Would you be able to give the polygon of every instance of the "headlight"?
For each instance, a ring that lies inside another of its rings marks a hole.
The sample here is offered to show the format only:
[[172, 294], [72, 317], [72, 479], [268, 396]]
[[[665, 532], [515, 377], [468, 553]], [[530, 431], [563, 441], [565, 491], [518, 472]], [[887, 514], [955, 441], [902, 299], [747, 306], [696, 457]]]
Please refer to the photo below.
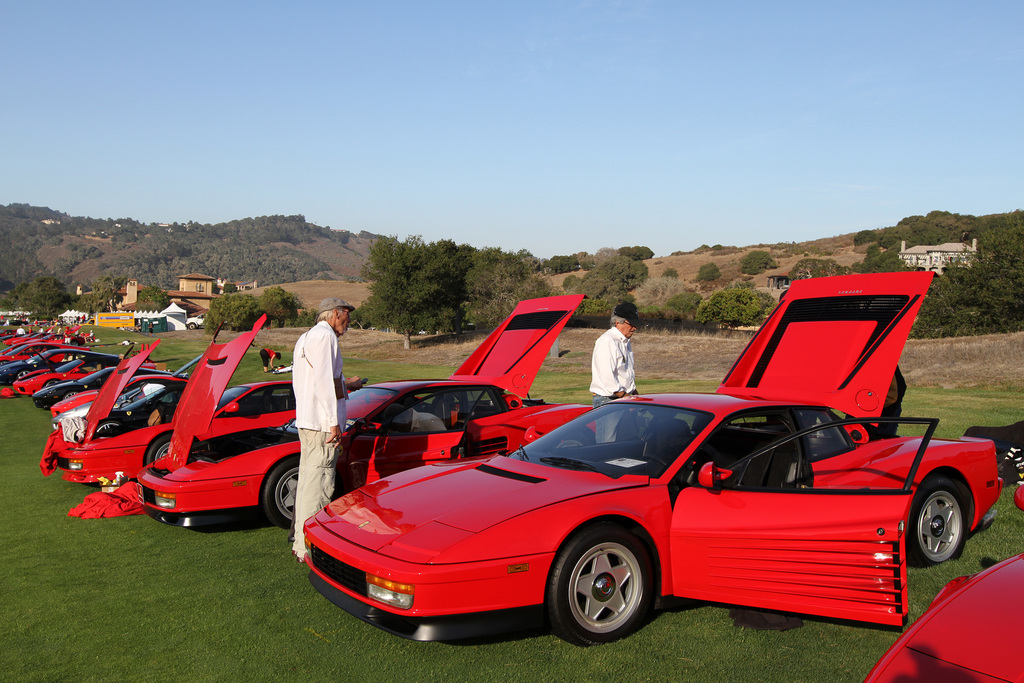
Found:
[[176, 499], [176, 494], [154, 491], [154, 501], [156, 506], [165, 509], [172, 509], [175, 507]]
[[53, 419], [56, 421], [66, 418], [84, 417], [88, 412], [91, 405], [91, 401], [61, 413]]
[[68, 460], [68, 470], [81, 470], [83, 465], [83, 460], [80, 459]]
[[414, 595], [414, 586], [393, 581], [367, 573], [366, 578], [368, 596], [389, 605], [402, 609], [410, 609], [413, 603]]

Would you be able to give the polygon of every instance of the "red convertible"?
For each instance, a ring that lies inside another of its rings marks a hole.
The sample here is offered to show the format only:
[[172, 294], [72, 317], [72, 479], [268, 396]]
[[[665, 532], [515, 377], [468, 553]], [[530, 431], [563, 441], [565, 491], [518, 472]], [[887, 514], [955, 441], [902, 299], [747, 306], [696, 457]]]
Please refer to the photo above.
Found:
[[[163, 376], [150, 378], [146, 383], [158, 386], [154, 393], [143, 395], [112, 412], [115, 401], [138, 368], [138, 364], [126, 362], [123, 373], [104, 384], [85, 417], [86, 427], [80, 441], [68, 444], [59, 435], [46, 449], [56, 455], [57, 466], [63, 471], [63, 479], [76, 482], [95, 482], [101, 477], [112, 478], [118, 470], [132, 479], [142, 466], [158, 460], [167, 453], [174, 429], [188, 422], [194, 410], [203, 410], [214, 418], [207, 421], [208, 437], [228, 435], [282, 423], [294, 417], [295, 402], [290, 380], [247, 384], [227, 388], [227, 384], [246, 350], [265, 320], [265, 316], [248, 332], [225, 344], [211, 343], [186, 383], [178, 378]], [[216, 368], [219, 372], [213, 382], [204, 368]], [[151, 346], [131, 360], [148, 355]]]
[[[526, 397], [547, 352], [583, 298], [579, 295], [535, 299], [521, 302], [506, 321], [493, 332], [448, 380], [391, 381], [368, 386], [351, 393], [338, 468], [337, 491], [348, 491], [370, 481], [423, 464], [482, 454], [502, 454], [521, 445], [528, 427], [548, 431], [590, 408], [582, 405], [556, 406]], [[191, 412], [176, 430], [169, 457], [139, 472], [140, 491], [147, 513], [159, 521], [184, 527], [216, 523], [261, 511], [271, 522], [286, 528], [291, 524], [299, 456], [298, 432], [290, 425], [218, 439], [201, 439], [209, 420], [208, 414]]]
[[[666, 394], [624, 398], [596, 408], [504, 457], [477, 458], [419, 468], [373, 482], [336, 500], [304, 524], [311, 582], [324, 596], [354, 616], [400, 636], [421, 640], [468, 638], [549, 624], [556, 635], [580, 646], [618, 640], [642, 625], [652, 609], [691, 599], [892, 625], [902, 625], [908, 612], [907, 558], [926, 565], [958, 555], [969, 532], [985, 526], [1002, 487], [991, 440], [931, 438], [938, 420], [878, 417], [903, 347], [933, 274], [913, 272], [797, 280], [741, 355], [715, 394]], [[897, 424], [898, 436], [880, 436], [876, 423]]]

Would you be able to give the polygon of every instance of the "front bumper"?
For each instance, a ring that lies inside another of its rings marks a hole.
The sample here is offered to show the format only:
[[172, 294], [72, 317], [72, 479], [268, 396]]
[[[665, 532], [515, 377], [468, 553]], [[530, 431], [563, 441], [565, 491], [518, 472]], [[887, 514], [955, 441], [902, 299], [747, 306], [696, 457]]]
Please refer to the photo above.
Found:
[[416, 617], [399, 615], [367, 604], [333, 586], [314, 572], [310, 571], [309, 580], [313, 587], [331, 602], [353, 616], [394, 635], [416, 641], [442, 641], [484, 637], [503, 633], [540, 628], [546, 623], [543, 605], [537, 605], [474, 613], [427, 617]]

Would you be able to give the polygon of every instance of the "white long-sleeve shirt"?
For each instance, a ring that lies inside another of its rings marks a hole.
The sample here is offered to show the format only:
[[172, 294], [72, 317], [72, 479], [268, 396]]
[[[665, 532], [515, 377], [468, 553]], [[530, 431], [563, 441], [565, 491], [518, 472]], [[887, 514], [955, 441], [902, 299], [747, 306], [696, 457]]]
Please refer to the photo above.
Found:
[[344, 427], [346, 417], [346, 399], [336, 397], [334, 379], [343, 377], [343, 363], [337, 336], [331, 326], [325, 321], [321, 321], [301, 336], [294, 347], [293, 364], [293, 388], [296, 399], [296, 426], [303, 429], [329, 432], [334, 425]]
[[636, 392], [634, 358], [630, 339], [626, 338], [616, 327], [611, 327], [596, 340], [592, 360], [592, 381], [590, 392], [599, 396], [612, 396], [618, 392], [632, 393]]

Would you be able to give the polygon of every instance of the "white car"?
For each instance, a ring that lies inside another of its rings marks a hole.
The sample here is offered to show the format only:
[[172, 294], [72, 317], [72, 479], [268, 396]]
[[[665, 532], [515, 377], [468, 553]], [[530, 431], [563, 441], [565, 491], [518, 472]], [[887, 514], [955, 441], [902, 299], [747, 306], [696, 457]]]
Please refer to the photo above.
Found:
[[192, 317], [187, 318], [186, 325], [188, 329], [193, 330], [204, 327], [205, 317], [203, 314], [198, 316]]

